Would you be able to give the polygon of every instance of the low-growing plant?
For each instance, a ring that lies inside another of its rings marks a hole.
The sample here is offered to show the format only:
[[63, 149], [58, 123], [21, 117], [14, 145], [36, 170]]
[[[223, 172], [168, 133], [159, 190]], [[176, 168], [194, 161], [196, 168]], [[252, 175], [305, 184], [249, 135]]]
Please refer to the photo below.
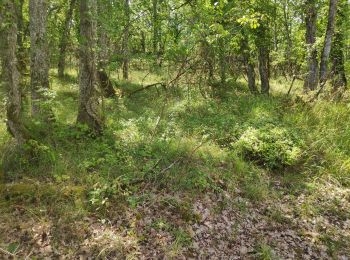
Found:
[[264, 166], [270, 169], [278, 169], [287, 166], [295, 165], [301, 159], [302, 153], [302, 141], [294, 134], [290, 132], [285, 128], [276, 126], [272, 124], [269, 124], [261, 128], [249, 127], [241, 136], [237, 142], [233, 143], [233, 147], [239, 150], [243, 156]]

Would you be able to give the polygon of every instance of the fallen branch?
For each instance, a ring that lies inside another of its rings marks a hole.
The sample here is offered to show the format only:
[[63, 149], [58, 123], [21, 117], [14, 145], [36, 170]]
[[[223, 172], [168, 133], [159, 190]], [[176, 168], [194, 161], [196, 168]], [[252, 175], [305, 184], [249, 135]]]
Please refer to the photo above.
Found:
[[156, 83], [152, 83], [154, 84], [147, 85], [141, 88], [137, 89], [129, 94], [128, 97], [130, 97], [135, 94], [142, 91], [146, 90], [152, 87], [155, 87], [159, 85], [163, 87], [164, 90], [166, 90], [166, 84], [162, 82], [158, 82]]

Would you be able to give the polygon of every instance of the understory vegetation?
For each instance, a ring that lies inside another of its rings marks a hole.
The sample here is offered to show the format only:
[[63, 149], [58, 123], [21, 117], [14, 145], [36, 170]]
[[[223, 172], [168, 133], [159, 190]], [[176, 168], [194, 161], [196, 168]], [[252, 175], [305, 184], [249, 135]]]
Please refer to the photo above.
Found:
[[[293, 249], [301, 247], [290, 256], [298, 258], [307, 255], [310, 248], [336, 258], [349, 254], [349, 236], [350, 134], [349, 123], [350, 117], [348, 101], [334, 102], [326, 97], [316, 103], [308, 103], [299, 98], [278, 92], [281, 82], [273, 82], [274, 95], [268, 96], [251, 96], [243, 80], [228, 86], [229, 96], [213, 99], [203, 98], [197, 89], [160, 90], [150, 89], [128, 97], [128, 93], [140, 87], [138, 79], [143, 77], [144, 71], [132, 71], [133, 83], [113, 79], [122, 95], [115, 99], [104, 99], [108, 127], [103, 136], [91, 135], [86, 127], [74, 124], [77, 101], [77, 84], [75, 71], [71, 71], [67, 81], [58, 80], [53, 71], [53, 98], [51, 102], [58, 119], [49, 126], [38, 123], [30, 126], [38, 141], [27, 142], [24, 150], [18, 150], [6, 132], [5, 124], [1, 124], [2, 174], [2, 180], [13, 184], [1, 185], [1, 246], [11, 253], [30, 254], [30, 249], [42, 255], [60, 254], [70, 257], [84, 254], [95, 257], [137, 257], [140, 253], [146, 254], [148, 246], [167, 257], [182, 255], [190, 256], [193, 249], [200, 243], [192, 227], [206, 222], [205, 215], [236, 214], [235, 226], [246, 221], [254, 223], [254, 216], [262, 223], [266, 222], [266, 230], [252, 236], [249, 226], [241, 235], [248, 242], [244, 245], [236, 244], [236, 251], [263, 259], [272, 259], [274, 255], [284, 257], [270, 232], [280, 225], [297, 237]], [[197, 201], [208, 200], [209, 214], [195, 207]], [[229, 234], [234, 242], [235, 230], [232, 226], [223, 236]], [[45, 242], [40, 242], [43, 236], [47, 236]], [[4, 117], [4, 105], [1, 112]]]
[[350, 256], [350, 93], [349, 89], [350, 57], [350, 0], [28, 0], [0, 0], [0, 259], [255, 259], [266, 260], [289, 259], [325, 259], [348, 260]]

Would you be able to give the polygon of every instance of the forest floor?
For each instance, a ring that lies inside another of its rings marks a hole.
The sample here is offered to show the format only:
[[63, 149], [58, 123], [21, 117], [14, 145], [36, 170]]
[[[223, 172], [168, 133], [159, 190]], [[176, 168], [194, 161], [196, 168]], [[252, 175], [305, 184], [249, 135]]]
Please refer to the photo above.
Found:
[[[225, 97], [203, 98], [197, 89], [160, 89], [152, 88], [129, 95], [143, 84], [157, 82], [161, 78], [152, 74], [145, 78], [148, 72], [132, 71], [130, 83], [115, 79], [120, 97], [103, 101], [107, 128], [101, 137], [90, 136], [85, 126], [75, 126], [78, 97], [78, 89], [74, 72], [64, 81], [59, 81], [53, 71], [51, 76], [54, 93], [52, 102], [57, 120], [49, 126], [36, 122], [31, 125], [37, 141], [32, 141], [20, 152], [6, 132], [5, 123], [0, 123], [0, 152], [2, 156], [0, 192], [0, 258], [13, 258], [26, 259], [37, 258], [148, 259], [203, 259], [350, 259], [350, 109], [348, 93], [344, 94], [342, 101], [333, 101], [329, 95], [313, 103], [306, 102], [294, 92], [289, 98], [284, 94], [289, 86], [282, 80], [273, 82], [272, 96], [253, 96], [249, 94], [243, 81], [227, 87]], [[1, 118], [5, 118], [4, 104], [0, 105]]]

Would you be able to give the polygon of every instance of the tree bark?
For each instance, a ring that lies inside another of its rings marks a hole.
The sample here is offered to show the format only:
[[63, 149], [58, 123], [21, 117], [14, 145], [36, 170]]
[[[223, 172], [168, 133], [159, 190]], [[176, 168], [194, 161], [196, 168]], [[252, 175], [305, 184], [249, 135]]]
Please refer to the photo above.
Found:
[[123, 44], [122, 42], [123, 48], [122, 46], [123, 52], [123, 66], [122, 64], [123, 72], [123, 79], [128, 80], [129, 76], [129, 38], [130, 18], [130, 5], [129, 0], [124, 0], [124, 7], [125, 19], [125, 23], [123, 37]]
[[45, 120], [51, 120], [53, 116], [52, 110], [47, 103], [47, 93], [49, 89], [49, 61], [47, 37], [47, 4], [46, 0], [30, 0], [29, 8], [30, 16], [30, 39], [31, 45], [30, 50], [31, 66], [31, 79], [32, 113], [33, 116], [40, 117]]
[[269, 77], [269, 70], [270, 42], [270, 38], [268, 35], [268, 28], [266, 24], [261, 24], [257, 32], [256, 44], [258, 51], [259, 70], [261, 85], [261, 93], [264, 94], [268, 95], [269, 93], [270, 88]]
[[306, 27], [306, 32], [305, 36], [307, 48], [307, 71], [306, 76], [304, 82], [304, 91], [313, 90], [317, 89], [318, 81], [318, 69], [317, 54], [317, 50], [315, 45], [316, 39], [317, 19], [316, 4], [316, 0], [306, 0], [306, 15], [305, 19]]
[[153, 40], [152, 38], [153, 44], [153, 53], [154, 55], [158, 55], [159, 47], [159, 29], [158, 12], [158, 0], [152, 0], [152, 4], [153, 18], [152, 16], [153, 22]]
[[346, 75], [345, 70], [344, 47], [344, 37], [341, 32], [337, 32], [335, 35], [333, 44], [332, 45], [332, 51], [331, 55], [332, 65], [332, 72], [333, 76], [332, 79], [332, 83], [334, 90], [336, 90], [342, 87], [346, 87], [347, 85], [347, 79]]
[[[98, 37], [97, 41], [98, 45], [98, 52], [97, 56], [98, 58], [97, 75], [101, 90], [103, 92], [103, 96], [107, 98], [115, 96], [115, 92], [111, 81], [106, 71], [107, 66], [110, 59], [110, 40], [104, 27], [102, 23], [97, 22]], [[98, 16], [103, 18], [103, 13], [108, 6], [104, 4], [100, 4], [97, 8]]]
[[269, 82], [269, 51], [267, 47], [265, 46], [260, 46], [259, 45], [258, 50], [259, 69], [261, 84], [261, 93], [264, 94], [269, 94], [270, 85]]
[[247, 36], [244, 33], [241, 45], [241, 52], [243, 55], [243, 61], [246, 68], [246, 70], [248, 81], [248, 85], [249, 89], [252, 94], [257, 94], [258, 92], [255, 81], [255, 72], [253, 63], [251, 62], [250, 51], [248, 40]]
[[225, 46], [223, 37], [221, 37], [218, 39], [219, 51], [219, 58], [220, 76], [220, 80], [223, 88], [226, 83], [226, 76], [227, 66], [225, 58]]
[[71, 22], [73, 14], [73, 11], [75, 7], [76, 0], [70, 0], [69, 5], [67, 12], [62, 30], [62, 32], [59, 45], [59, 52], [58, 73], [58, 77], [62, 79], [64, 76], [65, 67], [66, 53], [67, 46], [69, 34]]
[[144, 55], [146, 52], [146, 36], [144, 31], [141, 31], [141, 38], [140, 43], [141, 47], [141, 51]]
[[293, 43], [291, 40], [290, 25], [289, 20], [288, 9], [288, 1], [290, 0], [286, 0], [284, 3], [283, 8], [283, 13], [284, 21], [283, 21], [285, 29], [285, 33], [287, 44], [286, 49], [285, 56], [287, 60], [288, 66], [287, 70], [290, 75], [292, 74], [292, 64], [291, 57], [292, 51], [291, 51], [293, 47]]
[[322, 83], [327, 80], [328, 63], [330, 52], [331, 52], [332, 40], [334, 32], [335, 23], [337, 7], [338, 0], [330, 0], [329, 5], [329, 9], [328, 20], [325, 38], [323, 48], [320, 65], [320, 83]]
[[18, 64], [16, 54], [17, 31], [16, 8], [14, 1], [6, 0], [3, 4], [4, 9], [1, 11], [0, 18], [0, 22], [6, 21], [7, 25], [1, 32], [1, 38], [4, 42], [1, 54], [4, 65], [4, 80], [7, 90], [8, 95], [7, 108], [7, 129], [20, 145], [24, 143], [26, 139], [26, 132], [21, 119], [21, 93], [19, 85], [19, 73], [17, 68]]
[[343, 88], [347, 86], [347, 80], [345, 70], [345, 57], [344, 53], [345, 47], [344, 22], [348, 19], [346, 15], [347, 15], [346, 11], [347, 0], [341, 0], [338, 7], [338, 14], [336, 20], [334, 39], [332, 42], [332, 45], [330, 57], [332, 62], [332, 84], [335, 91], [342, 87]]
[[80, 34], [81, 38], [80, 43], [80, 63], [79, 86], [80, 90], [79, 97], [79, 104], [77, 122], [82, 124], [86, 124], [91, 130], [97, 134], [101, 134], [103, 125], [100, 108], [98, 97], [98, 85], [96, 65], [97, 61], [96, 55], [97, 39], [96, 21], [97, 11], [97, 5], [96, 0], [80, 0]]
[[164, 44], [162, 44], [162, 34], [161, 21], [159, 17], [159, 6], [162, 2], [162, 0], [152, 0], [152, 9], [153, 15], [152, 13], [153, 33], [153, 40], [152, 38], [153, 44], [153, 54], [155, 58], [155, 66], [161, 67], [162, 63], [161, 56], [164, 50]]
[[16, 5], [17, 19], [17, 41], [18, 49], [17, 53], [18, 61], [18, 66], [19, 70], [23, 73], [26, 69], [25, 49], [24, 44], [24, 35], [25, 37], [24, 31], [24, 27], [23, 10], [24, 0], [19, 0]]

